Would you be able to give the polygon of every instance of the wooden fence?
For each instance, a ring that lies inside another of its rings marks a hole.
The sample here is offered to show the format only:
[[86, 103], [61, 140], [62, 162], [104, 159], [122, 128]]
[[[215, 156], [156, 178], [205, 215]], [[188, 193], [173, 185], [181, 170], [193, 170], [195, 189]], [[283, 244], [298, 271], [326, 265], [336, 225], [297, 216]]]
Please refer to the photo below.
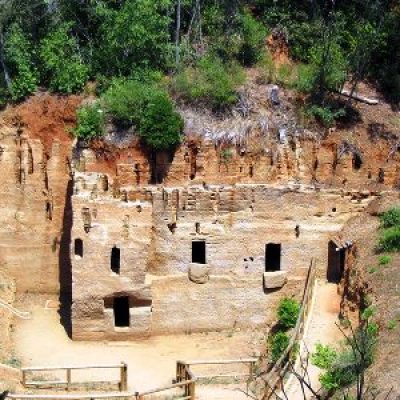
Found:
[[[22, 369], [22, 382], [23, 386], [28, 388], [31, 387], [39, 388], [57, 386], [65, 386], [67, 390], [70, 390], [72, 386], [79, 386], [91, 384], [118, 385], [119, 391], [126, 391], [127, 387], [128, 377], [127, 364], [123, 362], [119, 364], [113, 365], [98, 365], [76, 366], [39, 367], [25, 368]], [[97, 381], [75, 382], [72, 379], [72, 371], [83, 370], [90, 370], [93, 369], [115, 369], [119, 370], [119, 380], [115, 381]], [[45, 373], [52, 373], [62, 371], [65, 373], [65, 379], [61, 380], [46, 380], [41, 377], [41, 380], [35, 378], [32, 374]]]
[[316, 279], [316, 260], [312, 258], [307, 276], [300, 310], [298, 319], [289, 342], [289, 344], [285, 351], [269, 372], [263, 374], [256, 380], [255, 384], [262, 382], [261, 387], [262, 392], [260, 394], [260, 390], [254, 390], [262, 396], [263, 400], [269, 399], [276, 391], [280, 389], [281, 385], [289, 367], [291, 361], [295, 359], [297, 355], [299, 342], [303, 337], [306, 323], [311, 307], [314, 290]]

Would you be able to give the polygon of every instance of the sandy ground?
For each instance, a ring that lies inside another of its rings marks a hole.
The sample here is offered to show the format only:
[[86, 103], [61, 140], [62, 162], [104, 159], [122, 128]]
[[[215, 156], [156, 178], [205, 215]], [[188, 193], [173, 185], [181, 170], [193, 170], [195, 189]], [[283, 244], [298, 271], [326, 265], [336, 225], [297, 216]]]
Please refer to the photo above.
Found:
[[[324, 282], [318, 280], [316, 284], [311, 312], [305, 334], [304, 341], [305, 348], [310, 352], [315, 351], [316, 344], [320, 343], [325, 345], [329, 344], [333, 345], [337, 345], [339, 341], [344, 338], [335, 323], [338, 322], [338, 316], [340, 309], [340, 297], [337, 292], [337, 285]], [[304, 398], [300, 385], [297, 380], [292, 375], [286, 389], [290, 400], [303, 400]], [[321, 372], [318, 368], [310, 364], [308, 368], [309, 379], [312, 388], [320, 389], [319, 376]], [[311, 393], [307, 392], [307, 397], [311, 398]]]
[[[126, 342], [75, 342], [69, 339], [59, 321], [59, 316], [55, 308], [45, 308], [46, 299], [41, 298], [29, 306], [25, 305], [24, 309], [32, 312], [32, 319], [26, 321], [20, 320], [16, 321], [14, 336], [16, 354], [24, 367], [33, 366], [78, 365], [99, 364], [114, 364], [123, 361], [128, 364], [128, 383], [130, 391], [140, 391], [170, 384], [175, 375], [176, 365], [176, 360], [218, 359], [243, 358], [253, 356], [260, 350], [264, 335], [259, 332], [231, 332], [178, 336], [155, 337], [147, 340]], [[215, 385], [199, 386], [197, 391], [199, 400], [223, 399], [239, 400], [247, 398], [238, 389], [244, 389], [245, 385], [222, 385]], [[73, 380], [88, 380], [118, 379], [118, 373], [108, 370], [91, 370], [84, 372], [73, 372]], [[208, 375], [218, 371], [213, 367], [206, 371], [197, 370], [199, 374], [204, 372]]]

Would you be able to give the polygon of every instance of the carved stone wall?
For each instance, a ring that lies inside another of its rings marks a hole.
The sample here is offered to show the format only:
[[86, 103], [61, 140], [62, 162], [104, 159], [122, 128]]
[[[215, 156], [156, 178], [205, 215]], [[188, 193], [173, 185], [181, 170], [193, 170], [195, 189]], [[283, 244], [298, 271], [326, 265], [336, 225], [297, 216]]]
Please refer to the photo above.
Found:
[[[76, 173], [73, 203], [74, 222], [72, 232], [72, 243], [82, 239], [83, 247], [72, 248], [73, 288], [73, 309], [72, 318], [74, 339], [123, 339], [161, 334], [207, 331], [261, 326], [272, 322], [277, 303], [282, 296], [301, 296], [304, 279], [311, 257], [318, 257], [321, 277], [325, 277], [329, 239], [338, 233], [349, 218], [363, 211], [374, 196], [369, 193], [351, 192], [335, 190], [316, 190], [309, 186], [245, 185], [195, 185], [187, 187], [137, 187], [116, 185], [111, 176], [93, 173]], [[122, 327], [116, 326], [114, 298], [129, 298], [129, 322]], [[271, 271], [272, 262], [266, 248], [267, 244], [279, 245], [278, 270], [265, 277], [265, 271]], [[113, 267], [113, 248], [118, 248], [120, 265], [117, 273]], [[201, 243], [205, 253], [195, 260], [194, 243]]]

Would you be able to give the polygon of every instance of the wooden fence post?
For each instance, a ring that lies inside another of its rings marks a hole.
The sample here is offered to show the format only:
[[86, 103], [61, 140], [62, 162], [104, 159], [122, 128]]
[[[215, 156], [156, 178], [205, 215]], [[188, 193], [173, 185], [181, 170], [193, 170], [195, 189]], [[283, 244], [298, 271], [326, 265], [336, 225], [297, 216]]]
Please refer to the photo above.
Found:
[[24, 370], [22, 370], [22, 383], [25, 388], [26, 382], [26, 371]]
[[121, 362], [120, 373], [120, 379], [119, 390], [122, 391], [120, 392], [127, 391], [128, 387], [128, 367], [126, 363], [125, 362]]
[[71, 390], [70, 389], [71, 383], [71, 369], [69, 368], [66, 369], [67, 386], [67, 391]]
[[195, 383], [193, 380], [190, 384], [189, 382], [188, 389], [188, 396], [190, 396], [190, 400], [195, 400]]

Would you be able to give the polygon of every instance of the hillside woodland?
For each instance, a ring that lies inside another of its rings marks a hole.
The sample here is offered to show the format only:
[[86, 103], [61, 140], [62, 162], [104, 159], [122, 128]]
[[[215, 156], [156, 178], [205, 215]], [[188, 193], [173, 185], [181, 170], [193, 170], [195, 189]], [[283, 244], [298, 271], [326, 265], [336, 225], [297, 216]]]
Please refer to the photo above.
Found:
[[[53, 136], [70, 147], [73, 138], [84, 147], [108, 151], [102, 139], [112, 134], [114, 144], [123, 144], [127, 136], [151, 152], [173, 152], [183, 142], [185, 135], [202, 132], [216, 144], [229, 139], [234, 144], [255, 126], [264, 133], [274, 124], [275, 142], [285, 142], [285, 134], [299, 131], [317, 142], [325, 140], [338, 154], [336, 161], [345, 153], [353, 153], [353, 170], [359, 170], [362, 163], [375, 162], [379, 174], [373, 182], [384, 185], [383, 172], [377, 164], [394, 160], [400, 149], [400, 0], [17, 0], [0, 0], [0, 109], [14, 110], [33, 137], [42, 139], [46, 151], [50, 149]], [[386, 394], [399, 379], [398, 364], [399, 355], [398, 328], [399, 323], [397, 277], [400, 242], [400, 211], [398, 206], [385, 215], [395, 215], [395, 221], [385, 227], [384, 213], [389, 206], [377, 212], [370, 212], [368, 218], [355, 222], [354, 231], [359, 233], [360, 252], [356, 271], [370, 289], [368, 304], [354, 306], [360, 313], [360, 327], [346, 344], [358, 344], [359, 337], [367, 343], [367, 358], [360, 352], [337, 354], [335, 350], [321, 347], [317, 363], [324, 366], [327, 397], [352, 398], [347, 389], [357, 383], [357, 399], [374, 399], [379, 397], [365, 392], [364, 374], [370, 386], [377, 384], [379, 395]], [[14, 296], [14, 286], [4, 278], [0, 288], [10, 299]], [[221, 146], [219, 156], [225, 165], [234, 155]], [[3, 353], [9, 353], [10, 339], [4, 335]], [[265, 112], [267, 102], [269, 121], [262, 121], [260, 109]], [[285, 341], [278, 349], [277, 359], [287, 345]], [[376, 340], [379, 344], [376, 357], [371, 355], [376, 346]], [[371, 305], [378, 305], [378, 314], [372, 311]], [[390, 374], [378, 374], [386, 368], [390, 369]], [[343, 187], [347, 180], [340, 176]], [[392, 203], [399, 202], [397, 193]], [[263, 143], [257, 136], [253, 142]], [[389, 243], [387, 248], [376, 244]]]

